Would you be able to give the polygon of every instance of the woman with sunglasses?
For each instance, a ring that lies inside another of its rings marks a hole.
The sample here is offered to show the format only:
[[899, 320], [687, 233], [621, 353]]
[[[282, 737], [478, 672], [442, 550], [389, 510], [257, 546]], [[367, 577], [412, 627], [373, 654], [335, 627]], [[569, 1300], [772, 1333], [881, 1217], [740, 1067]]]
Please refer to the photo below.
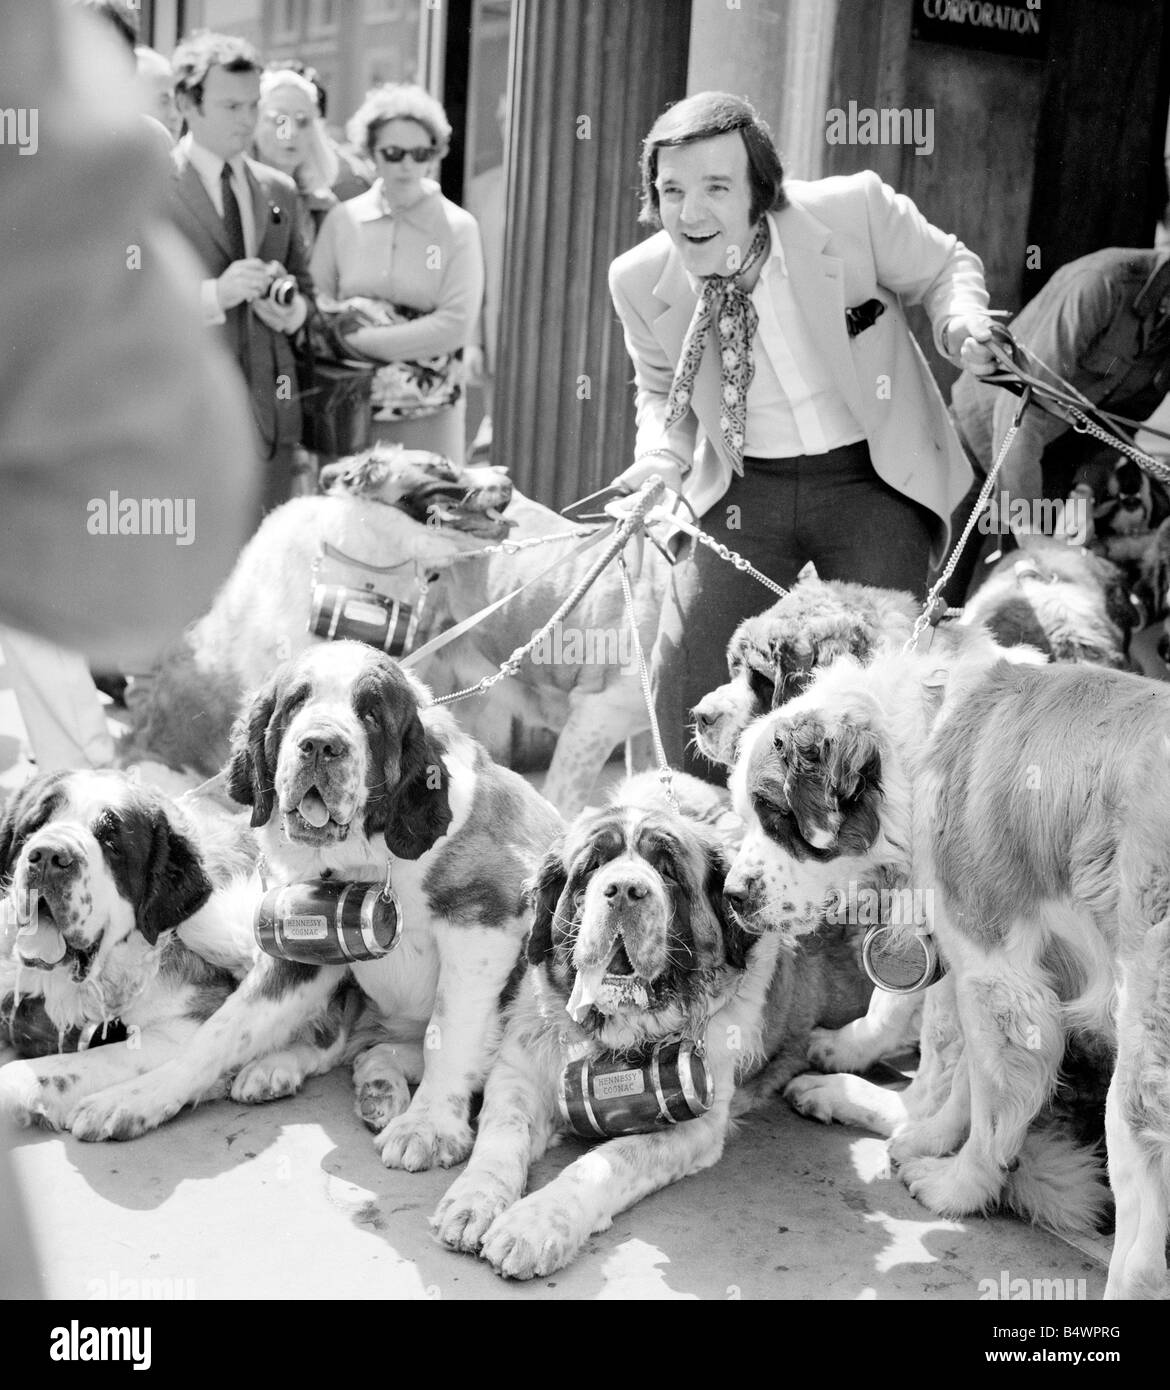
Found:
[[373, 439], [439, 452], [461, 465], [465, 450], [465, 404], [458, 376], [464, 345], [472, 339], [483, 296], [484, 274], [480, 235], [473, 216], [444, 197], [433, 177], [448, 148], [451, 129], [441, 105], [419, 86], [392, 83], [372, 91], [346, 127], [352, 144], [369, 152], [379, 178], [368, 192], [335, 206], [322, 225], [310, 266], [322, 306], [340, 305], [343, 338], [350, 350], [396, 369], [375, 374]]
[[256, 158], [293, 178], [297, 186], [304, 230], [310, 244], [328, 212], [339, 201], [330, 188], [339, 175], [339, 161], [328, 140], [324, 125], [319, 116], [317, 90], [314, 83], [290, 69], [265, 70], [261, 77], [259, 121], [256, 128], [255, 143]]

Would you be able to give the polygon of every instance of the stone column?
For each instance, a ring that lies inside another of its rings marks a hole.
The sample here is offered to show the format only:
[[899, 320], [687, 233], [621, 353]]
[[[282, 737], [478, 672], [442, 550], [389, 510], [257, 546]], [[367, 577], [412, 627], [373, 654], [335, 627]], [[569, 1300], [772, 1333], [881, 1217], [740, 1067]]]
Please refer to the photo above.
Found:
[[688, 93], [709, 90], [727, 91], [750, 100], [773, 130], [787, 175], [804, 180], [822, 177], [825, 152], [825, 115], [833, 57], [838, 0], [786, 0], [782, 5], [770, 0], [694, 0], [687, 86]]
[[647, 234], [637, 222], [640, 142], [666, 103], [684, 96], [691, 0], [516, 0], [510, 66], [510, 114], [504, 278], [492, 461], [508, 466], [520, 490], [556, 508], [603, 485], [632, 461], [634, 426], [632, 370], [606, 284], [611, 259]]

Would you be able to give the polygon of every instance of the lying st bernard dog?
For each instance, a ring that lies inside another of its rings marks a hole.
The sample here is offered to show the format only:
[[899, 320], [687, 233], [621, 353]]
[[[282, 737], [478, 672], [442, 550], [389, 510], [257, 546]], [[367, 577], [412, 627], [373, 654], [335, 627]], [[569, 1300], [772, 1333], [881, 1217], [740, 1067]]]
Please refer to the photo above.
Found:
[[[371, 581], [384, 596], [415, 609], [420, 603], [420, 581], [427, 594], [416, 644], [520, 588], [524, 593], [429, 658], [418, 671], [437, 696], [467, 687], [493, 672], [545, 623], [598, 556], [600, 546], [571, 557], [587, 531], [515, 491], [503, 470], [487, 466], [457, 469], [439, 455], [382, 446], [325, 470], [326, 496], [296, 498], [271, 512], [247, 545], [208, 613], [166, 654], [136, 700], [128, 695], [135, 727], [123, 758], [151, 757], [212, 776], [227, 758], [230, 729], [245, 693], [261, 685], [275, 665], [325, 640], [309, 631], [313, 569], [326, 545], [333, 553], [320, 577], [355, 588]], [[492, 699], [474, 698], [457, 705], [456, 718], [498, 760], [517, 766], [546, 765], [553, 754], [544, 794], [567, 815], [576, 814], [613, 749], [648, 726], [638, 669], [629, 659], [622, 589], [616, 568], [610, 568], [573, 611], [571, 626], [553, 634], [515, 676], [495, 686]], [[649, 545], [634, 592], [640, 639], [647, 653], [653, 645], [666, 579], [666, 561]], [[489, 549], [495, 542], [561, 536], [554, 542], [507, 554]], [[370, 568], [346, 567], [337, 554]]]
[[[758, 1092], [779, 1087], [805, 1065], [809, 1031], [817, 1022], [835, 1026], [863, 1012], [870, 990], [859, 969], [857, 943], [839, 933], [797, 946], [782, 934], [750, 935], [727, 912], [721, 895], [728, 856], [724, 836], [710, 826], [712, 788], [677, 774], [673, 779], [684, 813], [670, 809], [654, 774], [643, 774], [618, 791], [611, 806], [579, 818], [545, 859], [533, 885], [536, 913], [528, 948], [529, 968], [510, 1013], [499, 1058], [489, 1077], [472, 1160], [441, 1202], [431, 1223], [441, 1241], [453, 1248], [480, 1254], [503, 1276], [524, 1279], [548, 1274], [572, 1261], [588, 1237], [641, 1197], [715, 1163], [721, 1155], [732, 1115], [747, 1108]], [[558, 1083], [567, 1065], [612, 1052], [627, 1055], [678, 1035], [703, 1039], [714, 1099], [706, 1114], [648, 1133], [612, 1138], [568, 1166], [547, 1187], [522, 1198], [530, 1166], [568, 1129], [558, 1111]], [[769, 1083], [763, 1088], [735, 1090], [755, 1076]]]
[[752, 728], [734, 775], [736, 807], [752, 821], [727, 886], [744, 911], [767, 915], [787, 901], [813, 912], [849, 878], [883, 868], [898, 886], [918, 887], [950, 973], [961, 1028], [949, 1095], [929, 1114], [911, 1109], [896, 1152], [905, 1182], [930, 1209], [955, 1216], [988, 1208], [1025, 1153], [1030, 1127], [1054, 1091], [1069, 1030], [1116, 1045], [1117, 1058], [1106, 1107], [1106, 1139], [1117, 1218], [1107, 1297], [1164, 1295], [1170, 1129], [1170, 1016], [1163, 999], [1170, 962], [1170, 819], [1164, 790], [1170, 733], [1170, 692], [1161, 684], [1102, 667], [1010, 664], [997, 649], [977, 640], [947, 659], [936, 652], [881, 658], [865, 670], [846, 660], [820, 675], [806, 693]]
[[732, 637], [727, 652], [729, 681], [706, 695], [693, 710], [695, 744], [711, 762], [732, 767], [741, 733], [752, 721], [802, 691], [812, 671], [848, 653], [864, 663], [880, 650], [900, 650], [910, 636], [920, 607], [908, 593], [810, 576], [802, 579], [770, 608], [741, 622]]
[[[490, 699], [465, 701], [456, 706], [457, 719], [496, 756], [514, 767], [544, 766], [538, 750], [541, 739], [555, 742], [542, 793], [569, 819], [584, 807], [597, 777], [615, 748], [649, 728], [645, 700], [629, 637], [619, 570], [611, 564], [583, 596], [560, 631], [554, 631], [523, 663], [515, 676], [495, 686]], [[460, 623], [517, 590], [524, 591], [419, 666], [419, 673], [437, 696], [468, 687], [493, 672], [542, 627], [598, 558], [601, 544], [573, 557], [585, 531], [514, 489], [503, 517], [513, 526], [512, 541], [555, 536], [563, 539], [516, 552], [484, 551], [443, 566], [432, 599], [437, 617]], [[644, 545], [632, 586], [639, 641], [647, 655], [653, 647], [667, 581], [667, 562], [654, 545]], [[349, 467], [332, 485], [334, 493], [347, 488], [357, 497], [386, 501], [387, 480], [379, 469]]]
[[[427, 690], [387, 657], [360, 643], [338, 642], [314, 647], [278, 670], [241, 720], [228, 776], [231, 794], [250, 806], [272, 887], [325, 877], [383, 884], [388, 872], [402, 909], [401, 941], [389, 955], [348, 966], [300, 964], [262, 955], [237, 992], [207, 1021], [178, 1058], [132, 1085], [113, 1088], [85, 1102], [72, 1116], [71, 1131], [83, 1139], [130, 1138], [162, 1123], [239, 1067], [236, 1085], [255, 1101], [290, 1094], [310, 1075], [333, 1065], [338, 1056], [293, 1044], [299, 1032], [321, 1017], [351, 975], [367, 999], [354, 1072], [358, 1113], [372, 1130], [384, 1164], [414, 1170], [461, 1162], [471, 1150], [469, 1108], [499, 1044], [501, 1001], [517, 968], [532, 914], [523, 905], [522, 885], [562, 826], [553, 809], [520, 777], [493, 764], [442, 708], [429, 706]], [[419, 1083], [411, 1101], [407, 1084]]]
[[[354, 569], [335, 559], [316, 573], [324, 580], [349, 579], [356, 588], [370, 581], [386, 596], [413, 607], [419, 604], [419, 580], [461, 553], [507, 537], [511, 528], [499, 515], [512, 495], [511, 482], [497, 469], [456, 470], [442, 455], [384, 446], [325, 470], [332, 487], [328, 495], [295, 498], [269, 513], [243, 551], [207, 614], [189, 627], [146, 678], [135, 682], [125, 697], [132, 727], [119, 754], [125, 764], [145, 757], [210, 778], [229, 758], [231, 728], [246, 696], [266, 681], [275, 666], [323, 640], [308, 631], [315, 570], [326, 544], [360, 566]], [[366, 498], [376, 478], [380, 506]]]
[[[206, 1018], [222, 1005], [252, 962], [248, 884], [255, 852], [246, 825], [198, 796], [175, 803], [118, 772], [98, 771], [38, 775], [22, 788], [0, 818], [0, 878], [8, 883], [0, 909], [9, 919], [6, 948], [0, 956], [0, 1024], [24, 1059], [0, 1068], [0, 1111], [25, 1124], [35, 1121], [60, 1130], [79, 1099], [147, 1071], [181, 1052]], [[120, 1039], [73, 1051], [95, 1034]]]

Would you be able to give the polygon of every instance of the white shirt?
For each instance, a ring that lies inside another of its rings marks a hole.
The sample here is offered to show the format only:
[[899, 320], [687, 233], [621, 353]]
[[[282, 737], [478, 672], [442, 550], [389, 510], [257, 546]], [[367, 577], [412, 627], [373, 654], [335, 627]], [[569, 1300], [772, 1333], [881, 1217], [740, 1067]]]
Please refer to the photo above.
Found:
[[[223, 218], [223, 206], [221, 174], [225, 160], [196, 143], [189, 131], [179, 143], [201, 181], [218, 215]], [[246, 176], [244, 155], [240, 153], [227, 162], [232, 170], [232, 185], [239, 209], [243, 233], [246, 256], [251, 257], [256, 254], [256, 240], [255, 221], [251, 190]], [[219, 304], [215, 278], [201, 282], [201, 301], [205, 326], [212, 326], [226, 322], [226, 316]]]
[[752, 346], [755, 372], [747, 394], [747, 414], [744, 454], [755, 457], [772, 458], [817, 455], [867, 438], [837, 387], [813, 340], [794, 297], [775, 221], [769, 214], [770, 250], [750, 298], [760, 318]]

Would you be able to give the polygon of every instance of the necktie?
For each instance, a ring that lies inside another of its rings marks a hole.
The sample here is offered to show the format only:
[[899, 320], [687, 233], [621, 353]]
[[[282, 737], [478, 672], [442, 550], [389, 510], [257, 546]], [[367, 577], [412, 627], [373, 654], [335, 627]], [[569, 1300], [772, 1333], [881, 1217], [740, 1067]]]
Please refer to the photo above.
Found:
[[690, 404], [694, 380], [700, 365], [713, 324], [715, 328], [721, 367], [720, 428], [723, 442], [737, 473], [741, 474], [746, 424], [746, 396], [754, 374], [751, 346], [759, 321], [748, 292], [743, 289], [738, 279], [763, 255], [768, 243], [767, 223], [761, 221], [743, 264], [732, 275], [704, 277], [702, 290], [683, 343], [682, 353], [671, 386], [666, 416], [668, 427], [682, 418]]
[[232, 171], [230, 165], [225, 162], [221, 172], [221, 188], [223, 204], [223, 219], [232, 261], [243, 260], [247, 255], [239, 206], [232, 187]]

